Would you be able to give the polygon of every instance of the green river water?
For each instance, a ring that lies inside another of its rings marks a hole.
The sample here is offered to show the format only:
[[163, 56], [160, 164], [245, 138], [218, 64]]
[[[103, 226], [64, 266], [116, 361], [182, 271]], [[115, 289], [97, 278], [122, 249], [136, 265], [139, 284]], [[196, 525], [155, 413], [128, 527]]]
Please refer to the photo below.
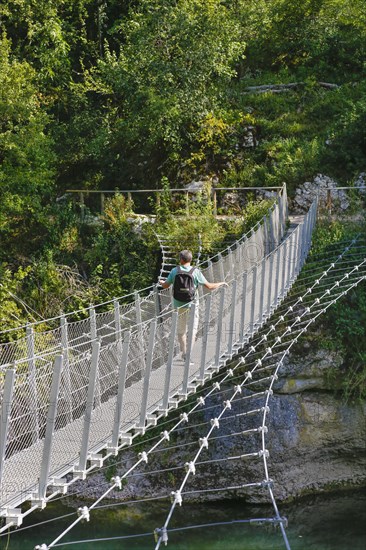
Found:
[[[273, 517], [272, 507], [249, 506], [239, 501], [222, 501], [216, 503], [194, 504], [184, 504], [175, 510], [170, 525], [171, 529], [192, 525], [202, 525], [196, 529], [169, 532], [168, 549], [175, 550], [281, 550], [285, 548], [280, 530], [272, 526], [241, 524], [210, 527], [203, 524], [255, 517]], [[327, 496], [308, 497], [287, 505], [279, 506], [281, 514], [288, 519], [287, 535], [292, 550], [366, 550], [366, 491], [356, 491]], [[78, 525], [64, 537], [57, 548], [65, 550], [75, 549], [84, 550], [150, 550], [154, 549], [153, 530], [164, 523], [169, 507], [169, 502], [161, 501], [157, 503], [142, 503], [138, 505], [122, 505], [107, 509], [96, 510], [92, 513], [90, 521]], [[9, 540], [7, 534], [0, 539], [0, 550], [32, 550], [36, 544], [50, 543], [76, 518], [74, 514], [69, 517], [28, 529], [19, 530], [10, 535]], [[58, 502], [47, 505], [46, 509], [29, 515], [22, 527], [26, 527], [76, 510]], [[147, 533], [144, 537], [87, 542], [87, 540], [140, 534]]]

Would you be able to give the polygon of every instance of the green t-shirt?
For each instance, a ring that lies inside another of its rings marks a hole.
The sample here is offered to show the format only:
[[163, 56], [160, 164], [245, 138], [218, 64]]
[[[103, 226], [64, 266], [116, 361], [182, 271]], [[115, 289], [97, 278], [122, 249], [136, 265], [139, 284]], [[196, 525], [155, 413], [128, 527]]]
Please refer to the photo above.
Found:
[[[207, 281], [201, 271], [196, 267], [193, 273], [193, 279], [196, 290], [199, 285], [203, 285], [207, 283]], [[174, 280], [177, 272], [177, 266], [171, 270], [166, 280], [167, 283], [174, 284]], [[188, 303], [177, 300], [173, 298], [174, 307], [178, 308], [183, 306], [186, 307], [190, 307], [192, 302]], [[188, 266], [180, 265], [181, 270], [184, 271], [189, 272], [192, 266]], [[197, 291], [196, 293], [196, 300], [197, 298]]]

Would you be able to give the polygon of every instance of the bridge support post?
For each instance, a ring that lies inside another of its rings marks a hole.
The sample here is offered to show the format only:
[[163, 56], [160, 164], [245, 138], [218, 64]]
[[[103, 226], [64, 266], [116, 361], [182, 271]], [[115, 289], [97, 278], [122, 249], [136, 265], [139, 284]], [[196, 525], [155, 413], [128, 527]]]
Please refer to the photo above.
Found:
[[209, 281], [212, 282], [214, 281], [213, 269], [213, 265], [211, 260], [209, 260], [208, 263], [208, 271]]
[[[95, 308], [91, 306], [90, 311], [90, 332], [91, 340], [92, 342], [96, 340], [97, 338], [97, 325]], [[96, 406], [100, 406], [101, 401], [100, 380], [98, 375], [98, 378], [96, 384], [95, 398]]]
[[281, 247], [282, 254], [281, 255], [282, 277], [281, 278], [281, 290], [280, 295], [281, 299], [284, 299], [285, 295], [285, 288], [287, 284], [288, 270], [289, 261], [288, 254], [289, 242], [289, 238], [287, 238], [283, 245], [283, 247]]
[[181, 394], [184, 396], [186, 396], [188, 392], [188, 386], [189, 376], [190, 362], [192, 350], [194, 342], [194, 323], [196, 308], [200, 306], [193, 301], [189, 312], [188, 329], [187, 346], [186, 355], [183, 378]]
[[58, 398], [61, 380], [61, 376], [63, 364], [63, 358], [61, 354], [55, 357], [50, 396], [50, 402], [47, 417], [46, 430], [44, 442], [39, 483], [38, 494], [36, 498], [40, 507], [43, 508], [46, 504], [45, 500], [48, 482], [49, 471], [50, 467], [52, 447], [53, 437], [57, 412]]
[[293, 240], [293, 248], [291, 265], [290, 286], [289, 284], [290, 287], [293, 281], [294, 281], [298, 271], [298, 268], [300, 252], [299, 238], [300, 232], [300, 226], [298, 226], [294, 233]]
[[[123, 341], [122, 347], [121, 362], [118, 369], [118, 388], [112, 433], [112, 437], [111, 446], [107, 448], [117, 456], [121, 421], [123, 409], [126, 374], [128, 359], [130, 336], [130, 332], [126, 332]], [[120, 340], [121, 342], [121, 335]]]
[[212, 295], [208, 294], [206, 298], [205, 318], [204, 323], [203, 329], [202, 346], [201, 350], [200, 371], [200, 378], [202, 385], [205, 380], [205, 370], [207, 350], [207, 345], [210, 322], [211, 307], [212, 299]]
[[302, 228], [302, 250], [301, 267], [303, 266], [306, 260], [307, 254], [308, 233], [309, 229], [309, 221], [307, 216], [306, 215]]
[[146, 362], [142, 397], [140, 415], [139, 424], [136, 429], [136, 433], [137, 432], [144, 434], [146, 429], [146, 424], [147, 408], [149, 388], [151, 371], [153, 355], [153, 353], [155, 342], [156, 327], [157, 325], [156, 319], [153, 319], [150, 324], [150, 330], [148, 348]]
[[164, 411], [167, 415], [169, 408], [169, 395], [171, 375], [175, 346], [175, 341], [176, 337], [178, 313], [175, 309], [172, 314], [172, 323], [170, 335], [169, 345], [168, 358], [166, 368], [163, 399], [161, 408], [160, 410]]
[[215, 357], [215, 370], [219, 371], [220, 365], [221, 347], [221, 343], [223, 323], [223, 316], [225, 300], [226, 286], [221, 286], [219, 291], [220, 293], [220, 297], [218, 317], [217, 334], [216, 344]]
[[225, 274], [223, 262], [224, 262], [223, 257], [221, 253], [218, 254], [218, 259], [220, 274], [220, 279], [221, 281], [225, 281]]
[[12, 400], [14, 387], [15, 377], [15, 368], [6, 369], [5, 376], [2, 404], [1, 405], [0, 432], [0, 488], [1, 486], [2, 476], [4, 464], [7, 441], [7, 437], [9, 424], [11, 416]]
[[251, 304], [250, 325], [250, 331], [252, 337], [254, 333], [255, 321], [255, 313], [256, 301], [257, 279], [257, 266], [254, 266], [252, 270], [252, 291]]
[[141, 369], [142, 371], [145, 367], [145, 358], [144, 360], [145, 351], [143, 338], [142, 327], [141, 304], [140, 305], [141, 300], [140, 296], [138, 292], [135, 292], [135, 303], [136, 319], [138, 334], [138, 342], [140, 351], [141, 363]]
[[36, 378], [35, 349], [34, 334], [33, 326], [26, 326], [26, 338], [28, 362], [28, 374], [29, 396], [29, 403], [28, 401], [30, 422], [32, 428], [32, 443], [36, 443], [39, 438], [39, 428], [38, 405], [38, 396]]
[[268, 277], [267, 302], [266, 304], [265, 311], [265, 318], [262, 320], [265, 321], [270, 316], [271, 312], [272, 301], [272, 297], [273, 279], [275, 275], [273, 265], [274, 267], [274, 253], [272, 253], [266, 260], [267, 263]]
[[68, 343], [68, 328], [66, 316], [62, 315], [60, 319], [61, 329], [61, 339], [63, 362], [63, 377], [65, 384], [67, 407], [67, 421], [68, 423], [72, 422], [73, 418], [72, 397], [72, 392], [70, 372], [69, 356]]
[[266, 258], [263, 258], [262, 262], [261, 263], [261, 281], [260, 285], [259, 304], [259, 318], [258, 320], [259, 326], [262, 326], [264, 321], [264, 301], [265, 289], [266, 269], [267, 265]]
[[160, 316], [161, 310], [160, 298], [157, 284], [155, 284], [153, 290], [154, 300], [155, 316], [157, 319], [157, 325], [156, 344], [161, 352], [163, 358], [164, 356], [165, 345], [164, 340], [164, 336], [161, 329], [162, 327], [163, 320]]
[[244, 272], [243, 277], [242, 293], [241, 308], [240, 330], [240, 336], [239, 336], [241, 347], [244, 343], [245, 325], [246, 304], [247, 300], [247, 272]]
[[77, 469], [74, 473], [75, 476], [79, 476], [83, 479], [85, 479], [85, 474], [87, 458], [90, 429], [93, 408], [95, 395], [96, 383], [98, 375], [98, 369], [100, 349], [100, 341], [94, 340], [92, 343], [92, 353], [88, 389], [82, 436], [79, 463]]
[[231, 286], [231, 307], [229, 327], [228, 341], [227, 356], [231, 359], [233, 352], [233, 343], [235, 327], [235, 315], [236, 303], [237, 285], [237, 281], [233, 279]]
[[275, 209], [272, 209], [269, 218], [269, 228], [271, 245], [271, 249], [273, 249], [275, 248], [277, 243], [275, 235], [274, 228], [273, 218], [275, 214]]

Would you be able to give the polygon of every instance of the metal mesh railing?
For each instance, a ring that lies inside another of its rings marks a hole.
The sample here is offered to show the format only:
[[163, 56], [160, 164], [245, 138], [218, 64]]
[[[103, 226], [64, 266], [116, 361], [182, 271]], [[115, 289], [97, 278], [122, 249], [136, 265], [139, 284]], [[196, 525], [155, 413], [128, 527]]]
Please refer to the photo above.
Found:
[[[223, 280], [229, 284], [228, 288], [213, 293], [201, 292], [198, 305], [201, 324], [192, 353], [193, 365], [182, 361], [177, 368], [169, 366], [169, 353], [172, 348], [175, 359], [178, 348], [177, 336], [173, 334], [173, 314], [170, 291], [154, 288], [144, 297], [137, 293], [132, 304], [120, 304], [116, 299], [112, 310], [98, 313], [91, 307], [89, 319], [69, 323], [66, 316], [60, 317], [60, 327], [44, 332], [36, 332], [33, 326], [27, 327], [26, 336], [18, 341], [0, 346], [3, 377], [9, 369], [14, 371], [15, 380], [9, 416], [9, 425], [1, 443], [3, 483], [9, 487], [15, 478], [22, 486], [22, 497], [18, 490], [2, 492], [1, 508], [13, 507], [33, 494], [41, 499], [46, 497], [37, 486], [37, 478], [55, 477], [58, 473], [77, 469], [76, 461], [85, 437], [85, 422], [90, 410], [87, 444], [88, 453], [109, 446], [117, 412], [120, 416], [118, 425], [122, 430], [133, 425], [143, 431], [148, 417], [166, 398], [166, 392], [187, 394], [192, 377], [202, 377], [210, 364], [219, 367], [222, 355], [233, 355], [239, 342], [254, 332], [268, 316], [295, 277], [308, 249], [315, 218], [315, 205], [301, 224], [282, 245], [278, 246], [285, 232], [287, 200], [285, 188], [278, 200], [259, 224], [230, 247], [202, 265], [202, 271], [208, 280]], [[118, 403], [117, 397], [120, 385], [119, 374], [123, 367], [125, 371], [123, 383], [124, 403]], [[123, 351], [127, 332], [129, 335], [128, 352], [123, 365]], [[50, 419], [52, 391], [56, 391], [55, 411]], [[62, 359], [61, 375], [57, 383], [55, 364]], [[54, 438], [47, 439], [47, 426], [53, 422]], [[99, 356], [93, 359], [94, 342], [99, 342]], [[97, 368], [93, 385], [93, 364]]]

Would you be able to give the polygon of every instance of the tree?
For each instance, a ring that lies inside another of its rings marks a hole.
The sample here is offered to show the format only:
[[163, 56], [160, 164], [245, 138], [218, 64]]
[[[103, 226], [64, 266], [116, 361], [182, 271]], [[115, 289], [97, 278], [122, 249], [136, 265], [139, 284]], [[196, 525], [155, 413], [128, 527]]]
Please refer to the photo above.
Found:
[[223, 83], [227, 83], [235, 74], [235, 64], [242, 55], [245, 47], [241, 39], [241, 31], [230, 10], [218, 0], [180, 0], [176, 2], [141, 1], [128, 18], [114, 24], [114, 42], [118, 34], [120, 41], [120, 51], [106, 49], [105, 57], [99, 61], [96, 67], [88, 71], [85, 85], [82, 89], [85, 99], [94, 99], [99, 118], [101, 110], [105, 112], [103, 120], [99, 120], [97, 135], [93, 136], [94, 152], [98, 150], [99, 162], [103, 163], [102, 171], [114, 184], [130, 180], [147, 183], [151, 178], [160, 179], [160, 174], [169, 171], [169, 167], [194, 140], [201, 121], [212, 111], [216, 110], [223, 100]]
[[47, 126], [50, 119], [43, 109], [40, 96], [35, 83], [35, 72], [26, 61], [20, 62], [13, 58], [10, 52], [10, 42], [4, 36], [0, 41], [0, 80], [2, 84], [0, 88], [0, 236], [2, 245], [0, 254], [7, 257], [21, 253], [28, 254], [38, 246], [39, 239], [46, 230], [47, 221], [45, 208], [52, 194], [55, 171], [55, 159], [52, 149], [52, 140], [47, 134]]

